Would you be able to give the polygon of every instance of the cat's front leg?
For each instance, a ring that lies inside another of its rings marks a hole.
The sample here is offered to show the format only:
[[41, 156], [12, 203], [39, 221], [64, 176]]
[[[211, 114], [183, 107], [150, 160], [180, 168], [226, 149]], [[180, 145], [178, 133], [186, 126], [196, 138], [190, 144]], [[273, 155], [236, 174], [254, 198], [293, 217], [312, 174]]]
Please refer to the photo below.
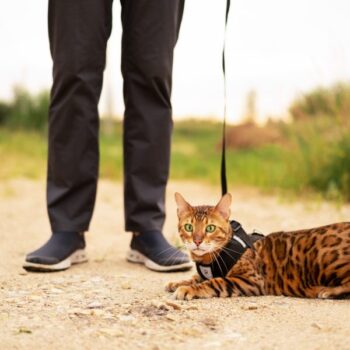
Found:
[[203, 282], [195, 285], [185, 286], [181, 286], [176, 290], [174, 294], [174, 298], [178, 300], [191, 300], [195, 298], [229, 297], [234, 296], [247, 296], [260, 295], [264, 294], [262, 289], [260, 285], [250, 281], [248, 279], [234, 278], [230, 277], [224, 278], [219, 277], [210, 279]]
[[166, 284], [165, 289], [168, 292], [172, 292], [176, 291], [178, 287], [183, 286], [189, 286], [194, 285], [201, 282], [202, 280], [202, 278], [198, 275], [194, 275], [191, 279], [187, 280], [177, 281], [179, 282], [170, 282]]

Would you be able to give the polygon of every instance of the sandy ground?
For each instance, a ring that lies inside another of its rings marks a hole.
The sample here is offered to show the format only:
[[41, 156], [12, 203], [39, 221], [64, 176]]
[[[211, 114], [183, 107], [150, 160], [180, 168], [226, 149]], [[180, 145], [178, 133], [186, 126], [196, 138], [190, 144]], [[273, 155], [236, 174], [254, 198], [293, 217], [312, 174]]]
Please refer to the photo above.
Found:
[[[0, 184], [0, 349], [197, 349], [350, 349], [350, 301], [312, 300], [275, 297], [198, 300], [187, 302], [168, 303], [168, 295], [163, 288], [166, 282], [190, 276], [191, 272], [167, 274], [151, 272], [140, 266], [131, 265], [124, 260], [130, 236], [123, 232], [123, 214], [122, 185], [104, 181], [100, 183], [96, 208], [90, 232], [87, 236], [89, 262], [64, 272], [49, 274], [27, 274], [20, 268], [25, 253], [37, 247], [48, 237], [49, 227], [46, 215], [44, 183], [25, 180], [17, 180]], [[337, 207], [332, 204], [311, 202], [289, 203], [274, 197], [262, 195], [252, 190], [236, 189], [234, 193], [233, 217], [241, 222], [248, 231], [256, 227], [265, 233], [278, 230], [302, 228], [350, 219], [350, 206]], [[180, 191], [194, 204], [216, 203], [219, 190], [196, 183], [171, 183], [168, 190], [168, 219], [165, 229], [166, 234], [174, 243], [176, 235], [176, 219], [173, 192]]]

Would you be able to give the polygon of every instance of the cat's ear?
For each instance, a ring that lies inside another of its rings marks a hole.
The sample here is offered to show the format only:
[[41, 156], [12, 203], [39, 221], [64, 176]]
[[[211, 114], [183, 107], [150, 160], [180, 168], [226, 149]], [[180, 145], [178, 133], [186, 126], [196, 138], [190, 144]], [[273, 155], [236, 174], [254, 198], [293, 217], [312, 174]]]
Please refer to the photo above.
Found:
[[227, 193], [220, 199], [220, 200], [218, 204], [216, 205], [215, 209], [222, 215], [225, 220], [229, 220], [231, 211], [230, 208], [232, 200], [232, 198], [231, 194]]
[[177, 204], [178, 209], [177, 210], [177, 211], [179, 218], [182, 214], [191, 210], [191, 205], [184, 199], [182, 195], [177, 192], [175, 194], [175, 200]]

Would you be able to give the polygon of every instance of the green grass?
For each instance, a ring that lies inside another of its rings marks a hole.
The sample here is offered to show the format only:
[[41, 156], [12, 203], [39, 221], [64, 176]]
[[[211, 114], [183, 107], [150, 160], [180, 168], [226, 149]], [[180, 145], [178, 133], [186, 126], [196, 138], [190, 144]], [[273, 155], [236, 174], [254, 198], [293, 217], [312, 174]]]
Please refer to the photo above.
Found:
[[[227, 169], [229, 185], [247, 185], [270, 191], [277, 189], [298, 195], [313, 192], [330, 199], [350, 201], [350, 82], [343, 82], [333, 86], [317, 88], [296, 99], [291, 103], [290, 110], [293, 122], [288, 124], [283, 122], [266, 124], [265, 131], [253, 126], [249, 132], [243, 128], [234, 130], [239, 134], [229, 133], [232, 143], [236, 148], [227, 151]], [[49, 107], [49, 93], [44, 91], [34, 96], [22, 87], [15, 87], [12, 101], [0, 101], [0, 180], [18, 177], [39, 178], [46, 178], [47, 138], [47, 111]], [[171, 179], [177, 179], [201, 181], [216, 185], [220, 184], [221, 139], [222, 131], [221, 123], [206, 121], [188, 120], [175, 123], [172, 146]], [[100, 177], [116, 180], [122, 180], [122, 128], [120, 123], [111, 126], [101, 122], [100, 145], [101, 154], [100, 169]], [[258, 145], [269, 142], [271, 131], [276, 131], [281, 137], [277, 144]], [[242, 140], [248, 141], [243, 148], [239, 146], [239, 136], [244, 136]]]
[[[222, 126], [220, 123], [197, 121], [185, 121], [175, 125], [173, 141], [171, 176], [175, 179], [188, 179], [205, 180], [213, 184], [219, 184], [220, 178], [221, 150], [220, 142], [222, 130]], [[280, 147], [271, 145], [267, 145], [261, 148], [250, 150], [227, 150], [227, 171], [228, 179], [231, 184], [243, 184], [255, 186], [266, 189], [275, 187], [277, 183], [281, 185], [285, 183], [286, 174], [287, 170], [284, 163], [285, 151]]]
[[16, 130], [12, 130], [5, 128], [0, 128], [0, 180], [19, 177], [35, 178], [44, 177], [46, 176], [46, 156], [47, 152], [46, 139], [45, 134], [33, 131]]
[[[281, 126], [287, 144], [265, 145], [258, 148], [234, 150], [227, 150], [227, 171], [230, 188], [234, 185], [248, 185], [269, 191], [280, 190], [296, 194], [309, 192], [318, 193], [330, 199], [350, 200], [350, 136], [349, 128], [342, 125], [337, 125], [328, 118], [299, 123], [287, 124]], [[188, 120], [175, 123], [173, 136], [171, 169], [170, 178], [175, 179], [200, 181], [216, 185], [220, 184], [221, 141], [222, 125], [217, 122]], [[15, 177], [46, 178], [47, 141], [45, 132], [27, 131], [2, 127], [0, 131], [0, 179], [7, 179]], [[100, 177], [115, 180], [122, 180], [122, 125], [118, 123], [107, 133], [102, 131], [100, 139]], [[102, 124], [101, 130], [105, 130]]]
[[[220, 177], [219, 173], [221, 158], [220, 140], [222, 127], [220, 123], [189, 120], [175, 124], [174, 129], [172, 146], [171, 179], [201, 180], [213, 184], [218, 184]], [[2, 164], [0, 168], [0, 180], [15, 177], [44, 178], [46, 174], [47, 138], [45, 133], [39, 132], [0, 128], [0, 156]], [[280, 182], [284, 176], [282, 163], [283, 153], [278, 147], [268, 146], [260, 149], [245, 151], [227, 151], [227, 168], [229, 180], [236, 183], [243, 183], [263, 187], [272, 187], [276, 181]], [[100, 142], [100, 177], [117, 180], [122, 179], [122, 135], [121, 124], [114, 125], [113, 132], [101, 133]], [[261, 176], [268, 173], [268, 176]]]

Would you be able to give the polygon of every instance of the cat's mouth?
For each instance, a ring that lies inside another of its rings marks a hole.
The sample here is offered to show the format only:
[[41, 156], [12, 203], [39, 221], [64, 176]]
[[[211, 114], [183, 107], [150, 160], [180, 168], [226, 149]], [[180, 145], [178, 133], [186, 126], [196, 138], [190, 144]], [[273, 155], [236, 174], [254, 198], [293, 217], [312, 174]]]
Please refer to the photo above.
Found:
[[196, 248], [191, 251], [191, 252], [196, 255], [201, 256], [206, 254], [210, 251], [206, 250], [200, 248]]

